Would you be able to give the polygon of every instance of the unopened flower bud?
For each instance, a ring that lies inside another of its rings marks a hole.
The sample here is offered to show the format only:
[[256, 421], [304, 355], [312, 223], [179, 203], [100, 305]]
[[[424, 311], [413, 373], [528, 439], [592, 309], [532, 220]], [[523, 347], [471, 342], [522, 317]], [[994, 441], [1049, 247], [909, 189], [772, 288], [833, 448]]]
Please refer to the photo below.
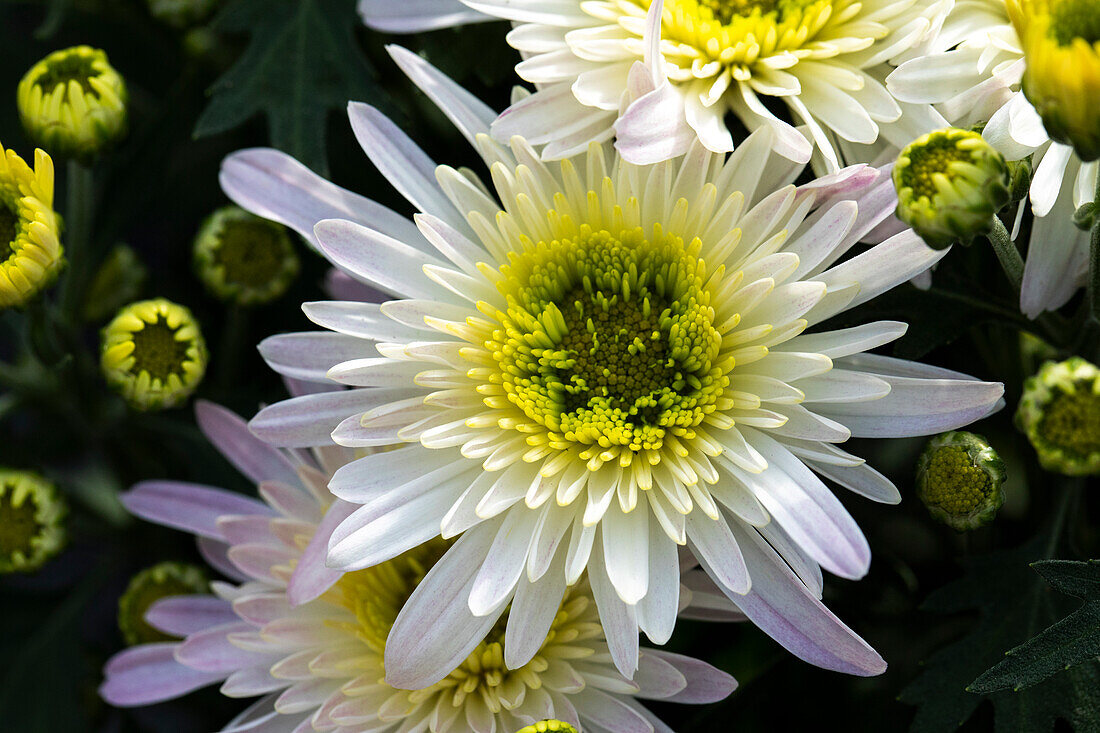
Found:
[[975, 237], [989, 231], [994, 216], [1010, 199], [1010, 173], [1004, 157], [985, 141], [978, 132], [954, 128], [947, 128], [921, 136], [903, 149], [893, 170], [893, 179], [898, 197], [897, 216], [913, 228], [930, 247], [942, 249], [957, 241], [967, 244]]
[[57, 554], [64, 544], [66, 536], [63, 521], [67, 512], [66, 505], [54, 485], [38, 475], [30, 472], [0, 469], [0, 574], [35, 571]]
[[284, 294], [299, 270], [299, 260], [287, 229], [280, 224], [263, 219], [235, 206], [230, 206], [215, 211], [203, 224], [194, 242], [194, 263], [197, 274], [211, 293], [224, 300], [242, 305], [253, 305], [269, 302]]
[[118, 391], [131, 406], [140, 410], [164, 409], [180, 405], [193, 393], [204, 375], [208, 357], [205, 343], [197, 323], [189, 310], [164, 299], [154, 299], [131, 304], [122, 309], [103, 331], [101, 361], [101, 368], [109, 385]]
[[1100, 0], [1010, 0], [1007, 5], [1010, 16], [1021, 40], [1026, 63], [1022, 86], [1025, 95], [1042, 119], [1044, 127], [1053, 140], [1072, 146], [1082, 160], [1089, 161], [1100, 158], [1100, 117], [1096, 110], [1096, 101], [1100, 96]]
[[110, 65], [104, 51], [85, 46], [77, 46], [54, 52], [33, 66], [25, 75], [18, 86], [17, 101], [22, 124], [29, 138], [55, 156], [72, 157], [88, 163], [115, 144], [126, 134], [128, 93], [122, 77]]
[[990, 523], [1004, 501], [1003, 482], [1005, 478], [1005, 466], [996, 452], [983, 437], [969, 432], [951, 431], [931, 438], [918, 460], [916, 482], [918, 495], [934, 518], [958, 531], [971, 530]]
[[202, 22], [211, 15], [220, 0], [146, 0], [150, 15], [157, 20], [175, 28], [183, 29]]
[[1065, 361], [1045, 363], [1038, 372], [1026, 381], [1015, 419], [1017, 425], [1027, 436], [1037, 453], [1040, 464], [1047, 470], [1074, 476], [1100, 474], [1100, 368], [1079, 357], [1073, 357]]
[[209, 582], [203, 570], [196, 566], [173, 562], [162, 562], [140, 572], [133, 577], [118, 603], [118, 624], [124, 640], [129, 645], [152, 643], [174, 640], [178, 637], [167, 634], [152, 626], [145, 620], [146, 612], [158, 601], [166, 597], [206, 593], [209, 589]]

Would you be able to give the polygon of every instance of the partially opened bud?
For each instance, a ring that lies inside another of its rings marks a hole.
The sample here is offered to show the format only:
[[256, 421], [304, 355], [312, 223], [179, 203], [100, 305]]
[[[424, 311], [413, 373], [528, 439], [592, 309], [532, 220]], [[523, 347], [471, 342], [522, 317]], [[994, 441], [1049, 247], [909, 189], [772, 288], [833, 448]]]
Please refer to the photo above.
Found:
[[211, 293], [223, 300], [244, 305], [262, 304], [278, 298], [286, 291], [299, 270], [299, 260], [287, 229], [280, 224], [263, 219], [235, 206], [230, 206], [215, 211], [203, 224], [194, 242], [194, 261], [197, 274]]
[[1004, 501], [1003, 482], [1005, 478], [1005, 467], [997, 453], [982, 436], [962, 431], [951, 431], [931, 438], [918, 461], [916, 483], [918, 495], [933, 517], [958, 531], [974, 529], [991, 522]]
[[169, 641], [180, 637], [168, 634], [150, 625], [145, 619], [146, 613], [158, 601], [167, 597], [205, 593], [209, 592], [209, 582], [203, 569], [196, 566], [174, 562], [162, 562], [140, 572], [133, 577], [125, 591], [119, 599], [118, 610], [118, 623], [121, 634], [128, 645]]
[[66, 535], [63, 522], [68, 509], [54, 486], [39, 475], [29, 472], [0, 469], [0, 574], [36, 571], [63, 547]]
[[580, 733], [577, 729], [568, 723], [558, 720], [544, 720], [525, 727], [515, 733]]
[[1023, 91], [1042, 119], [1044, 127], [1053, 140], [1072, 146], [1082, 160], [1089, 161], [1100, 158], [1100, 116], [1097, 112], [1097, 101], [1100, 97], [1100, 0], [1009, 0], [1007, 6], [1022, 43], [1026, 64], [1023, 80]]
[[921, 136], [904, 148], [898, 158], [892, 174], [898, 197], [897, 216], [912, 228], [931, 248], [942, 249], [956, 242], [969, 243], [973, 238], [990, 230], [994, 216], [1010, 199], [1010, 173], [1005, 159], [976, 132], [954, 128], [947, 128]]
[[128, 93], [123, 79], [110, 65], [104, 51], [85, 46], [77, 46], [54, 52], [33, 66], [25, 75], [18, 86], [17, 101], [22, 124], [29, 138], [55, 156], [72, 157], [88, 163], [126, 135]]
[[6, 150], [0, 144], [0, 309], [23, 305], [51, 284], [64, 264], [59, 217], [53, 209], [54, 171], [52, 159], [43, 151], [37, 149], [33, 171], [14, 151]]
[[1100, 473], [1100, 369], [1079, 356], [1060, 362], [1046, 362], [1035, 375], [1027, 379], [1016, 415], [1017, 426], [1025, 433], [1037, 453], [1040, 464], [1046, 469], [1068, 475], [1090, 475]]

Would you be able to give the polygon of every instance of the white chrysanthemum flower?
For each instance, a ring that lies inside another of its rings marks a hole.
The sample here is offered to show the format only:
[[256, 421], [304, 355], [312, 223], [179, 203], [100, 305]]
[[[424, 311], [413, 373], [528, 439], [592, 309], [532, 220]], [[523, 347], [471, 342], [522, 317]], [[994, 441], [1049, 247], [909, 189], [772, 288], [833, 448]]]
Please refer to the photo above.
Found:
[[1030, 318], [1064, 305], [1084, 283], [1088, 267], [1088, 233], [1078, 230], [1071, 218], [1078, 207], [1094, 199], [1100, 162], [1082, 163], [1070, 146], [1052, 142], [1040, 118], [1020, 88], [1026, 64], [1020, 39], [1011, 21], [1004, 0], [969, 0], [956, 4], [944, 23], [942, 32], [915, 57], [899, 66], [887, 79], [887, 87], [900, 101], [933, 105], [948, 121], [961, 127], [985, 123], [983, 136], [1010, 161], [1034, 156], [1038, 159], [1029, 195], [1036, 218], [1032, 231], [1021, 293], [1021, 310]]
[[[218, 682], [227, 697], [263, 697], [222, 729], [230, 733], [305, 733], [310, 730], [343, 733], [470, 733], [509, 733], [545, 718], [561, 718], [592, 733], [652, 733], [670, 730], [638, 702], [639, 697], [700, 704], [723, 698], [737, 686], [732, 678], [702, 661], [644, 648], [634, 681], [621, 676], [613, 666], [589, 585], [584, 581], [555, 596], [543, 586], [516, 596], [504, 619], [494, 625], [473, 616], [462, 602], [435, 606], [435, 620], [419, 630], [429, 644], [446, 633], [463, 633], [467, 654], [452, 659], [450, 673], [424, 689], [399, 689], [387, 683], [390, 630], [406, 598], [438, 598], [452, 580], [435, 565], [449, 544], [439, 538], [371, 568], [345, 574], [323, 566], [328, 534], [352, 509], [327, 492], [328, 473], [352, 457], [352, 451], [331, 447], [316, 451], [318, 462], [301, 452], [282, 452], [255, 439], [238, 416], [210, 404], [198, 405], [199, 426], [231, 462], [259, 484], [262, 501], [218, 489], [176, 482], [144, 482], [122, 497], [127, 507], [138, 516], [195, 534], [210, 564], [238, 583], [214, 582], [212, 595], [175, 596], [156, 601], [144, 618], [154, 629], [182, 640], [146, 644], [123, 651], [108, 662], [101, 695], [115, 706], [137, 706], [170, 699]], [[476, 542], [463, 538], [451, 550], [476, 563]], [[521, 667], [507, 664], [514, 646], [523, 648], [528, 659]], [[703, 608], [715, 605], [706, 588], [699, 595]]]
[[[583, 153], [590, 141], [605, 142], [615, 136], [622, 157], [636, 164], [658, 162], [685, 153], [696, 138], [713, 153], [733, 151], [734, 137], [726, 123], [731, 112], [750, 130], [767, 125], [775, 131], [774, 150], [794, 161], [806, 163], [816, 142], [830, 171], [840, 168], [833, 137], [856, 143], [873, 143], [902, 116], [902, 110], [882, 84], [888, 63], [934, 33], [951, 4], [948, 0], [862, 0], [491, 0], [426, 0], [398, 4], [388, 0], [360, 0], [360, 10], [367, 23], [382, 30], [406, 32], [480, 20], [468, 10], [514, 22], [508, 41], [525, 59], [515, 68], [519, 76], [537, 87], [537, 92], [511, 106], [493, 126], [493, 132], [502, 142], [517, 134], [540, 146], [543, 159], [560, 159]], [[774, 114], [770, 99], [784, 102], [800, 130]], [[892, 141], [898, 148], [909, 141], [900, 130]]]
[[[329, 486], [338, 497], [363, 505], [333, 533], [329, 562], [350, 569], [370, 567], [434, 537], [462, 535], [467, 553], [448, 552], [437, 567], [451, 578], [444, 600], [461, 599], [490, 625], [514, 597], [551, 585], [557, 595], [587, 569], [615, 662], [628, 677], [636, 667], [638, 627], [659, 644], [672, 634], [678, 602], [677, 547], [686, 546], [743, 613], [799, 656], [821, 666], [863, 675], [882, 672], [882, 659], [820, 604], [820, 567], [848, 579], [864, 575], [871, 556], [863, 534], [818, 474], [877, 501], [898, 502], [896, 487], [862, 461], [835, 446], [849, 438], [927, 435], [965, 425], [996, 408], [1003, 387], [934, 367], [863, 353], [903, 335], [904, 323], [880, 322], [830, 332], [820, 323], [905, 281], [941, 258], [908, 229], [850, 258], [855, 244], [886, 226], [896, 202], [888, 174], [858, 166], [801, 187], [786, 184], [799, 170], [771, 153], [771, 128], [758, 129], [728, 158], [695, 145], [685, 157], [653, 166], [634, 166], [596, 143], [581, 157], [548, 165], [522, 137], [502, 147], [487, 134], [494, 113], [414, 54], [395, 48], [397, 61], [458, 127], [491, 167], [494, 194], [471, 172], [436, 165], [396, 126], [366, 104], [350, 106], [352, 126], [370, 159], [421, 212], [414, 222], [324, 181], [277, 151], [246, 151], [230, 157], [223, 166], [222, 187], [240, 206], [297, 228], [345, 273], [392, 296], [388, 303], [322, 302], [303, 306], [311, 319], [334, 332], [276, 336], [260, 345], [268, 364], [285, 375], [322, 382], [332, 379], [356, 389], [282, 402], [264, 410], [252, 421], [253, 432], [279, 445], [308, 447], [331, 439], [349, 447], [405, 442], [406, 447], [358, 460], [337, 472]], [[391, 672], [412, 686], [430, 685], [447, 673], [454, 648], [420, 636], [435, 620], [439, 598], [412, 598], [396, 621]]]

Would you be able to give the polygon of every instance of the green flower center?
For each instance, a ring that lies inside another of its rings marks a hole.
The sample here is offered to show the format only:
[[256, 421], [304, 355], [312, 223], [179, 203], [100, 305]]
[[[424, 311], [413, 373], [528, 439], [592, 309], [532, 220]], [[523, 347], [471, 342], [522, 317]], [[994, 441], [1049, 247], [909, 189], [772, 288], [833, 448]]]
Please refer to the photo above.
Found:
[[13, 246], [19, 230], [20, 219], [16, 213], [8, 206], [4, 203], [0, 201], [0, 243], [7, 243], [10, 249], [14, 251], [15, 247]]
[[37, 518], [38, 505], [33, 494], [26, 495], [17, 507], [12, 501], [17, 488], [13, 481], [0, 486], [0, 557], [10, 557], [17, 552], [28, 558], [35, 553], [34, 540], [40, 536], [44, 528]]
[[651, 241], [639, 229], [620, 232], [618, 236], [584, 227], [577, 238], [529, 246], [499, 270], [505, 277], [498, 285], [508, 302], [507, 314], [500, 314], [501, 326], [487, 346], [497, 358], [507, 397], [529, 417], [568, 443], [624, 447], [634, 451], [660, 449], [667, 432], [687, 436], [712, 407], [729, 381], [725, 375], [733, 363], [715, 364], [722, 339], [714, 324], [705, 264], [685, 248], [681, 239], [656, 233]]
[[934, 183], [934, 176], [940, 173], [952, 178], [951, 164], [957, 162], [972, 163], [972, 153], [958, 145], [958, 139], [954, 136], [933, 134], [922, 144], [909, 146], [903, 153], [910, 161], [901, 172], [901, 185], [912, 189], [914, 200], [925, 196], [931, 201], [939, 192]]
[[[728, 25], [735, 19], [739, 17], [748, 18], [755, 14], [763, 16], [775, 12], [777, 19], [781, 21], [788, 16], [801, 11], [806, 7], [813, 4], [815, 0], [693, 0], [698, 4], [699, 14], [705, 16], [707, 10], [717, 20], [724, 25]], [[681, 5], [689, 4], [681, 1]]]
[[1095, 0], [1058, 0], [1052, 4], [1050, 34], [1062, 46], [1071, 45], [1075, 39], [1081, 38], [1091, 45], [1100, 41], [1100, 4]]
[[164, 562], [142, 571], [133, 578], [119, 602], [119, 626], [127, 643], [131, 645], [170, 641], [179, 638], [164, 633], [145, 622], [145, 614], [154, 603], [168, 597], [208, 592], [209, 584], [203, 572], [197, 567], [171, 562]]
[[94, 57], [81, 53], [73, 52], [60, 57], [50, 59], [45, 66], [45, 70], [35, 81], [35, 85], [43, 89], [47, 93], [51, 92], [59, 85], [67, 86], [69, 81], [77, 81], [83, 89], [88, 87], [88, 79], [100, 74], [94, 67]]
[[1056, 396], [1044, 412], [1039, 428], [1040, 434], [1051, 444], [1061, 448], [1073, 457], [1084, 459], [1100, 452], [1100, 396], [1091, 391], [1091, 382], [1085, 382], [1073, 393], [1063, 392]]
[[937, 449], [933, 454], [927, 470], [925, 501], [929, 505], [938, 507], [949, 514], [957, 516], [967, 515], [982, 506], [987, 500], [993, 489], [990, 477], [985, 471], [973, 465], [968, 451], [964, 448], [956, 446], [948, 446]]
[[183, 375], [182, 365], [188, 360], [188, 352], [192, 345], [190, 340], [177, 340], [176, 335], [181, 327], [171, 328], [163, 316], [158, 316], [157, 321], [132, 334], [131, 338], [134, 343], [133, 356], [135, 360], [130, 371], [137, 376], [143, 371], [147, 371], [153, 379], [165, 381], [172, 374]]
[[287, 257], [294, 256], [290, 243], [281, 229], [262, 221], [231, 221], [226, 224], [220, 234], [220, 245], [213, 252], [214, 263], [224, 269], [226, 282], [250, 288], [262, 288], [267, 286], [283, 271]]

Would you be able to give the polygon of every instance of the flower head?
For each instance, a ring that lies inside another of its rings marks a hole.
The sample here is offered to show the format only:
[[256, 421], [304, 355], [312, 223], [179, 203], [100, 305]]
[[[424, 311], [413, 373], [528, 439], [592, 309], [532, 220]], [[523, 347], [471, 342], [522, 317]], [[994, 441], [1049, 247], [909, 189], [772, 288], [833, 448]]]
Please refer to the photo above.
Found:
[[67, 512], [66, 505], [53, 484], [34, 473], [4, 469], [0, 471], [0, 574], [35, 571], [58, 553], [65, 541], [64, 519]]
[[52, 282], [63, 265], [63, 249], [60, 242], [60, 218], [53, 209], [54, 169], [50, 156], [41, 150], [36, 150], [33, 170], [15, 152], [0, 145], [0, 259], [0, 310], [24, 304]]
[[988, 144], [979, 133], [955, 128], [948, 128], [921, 136], [902, 150], [893, 169], [892, 176], [898, 195], [897, 217], [914, 228], [928, 245], [941, 250], [957, 241], [969, 243], [974, 237], [989, 231], [994, 216], [1010, 199], [1010, 174], [1004, 157]]
[[263, 219], [233, 205], [218, 210], [206, 219], [196, 237], [194, 245], [194, 260], [197, 273], [209, 291], [220, 298], [243, 305], [261, 304], [276, 299], [284, 293], [299, 271], [299, 261], [289, 234], [283, 225]]
[[974, 529], [991, 522], [1004, 501], [1003, 482], [1005, 478], [1005, 467], [997, 453], [983, 437], [963, 431], [952, 431], [931, 438], [918, 461], [916, 479], [918, 496], [936, 519], [959, 531]]
[[204, 593], [209, 590], [209, 582], [202, 567], [175, 562], [161, 562], [140, 572], [133, 577], [118, 602], [118, 626], [127, 645], [145, 644], [172, 640], [180, 637], [165, 633], [149, 625], [145, 619], [145, 615], [154, 603], [164, 598]]
[[52, 53], [33, 66], [25, 75], [18, 86], [17, 99], [21, 120], [28, 137], [55, 155], [90, 160], [119, 141], [126, 134], [128, 93], [123, 79], [109, 63], [105, 52], [86, 46], [77, 46]]
[[1026, 63], [1022, 90], [1042, 119], [1044, 126], [1052, 139], [1072, 147], [1082, 160], [1091, 161], [1100, 158], [1100, 120], [1092, 103], [1100, 94], [1100, 4], [1093, 0], [1008, 0], [1007, 4], [1011, 18], [1021, 38]]
[[[460, 733], [509, 733], [552, 715], [573, 725], [609, 725], [614, 730], [665, 730], [638, 698], [707, 702], [726, 696], [736, 684], [729, 676], [703, 662], [655, 650], [643, 650], [637, 682], [620, 675], [606, 656], [606, 635], [586, 581], [560, 593], [537, 592], [514, 599], [506, 619], [496, 623], [473, 616], [461, 601], [447, 599], [449, 580], [435, 569], [449, 543], [437, 539], [415, 547], [379, 565], [346, 574], [325, 567], [324, 551], [329, 531], [354, 508], [335, 499], [325, 487], [328, 473], [353, 455], [332, 445], [313, 454], [282, 452], [254, 439], [241, 419], [223, 409], [203, 403], [196, 409], [200, 426], [230, 460], [259, 482], [262, 501], [212, 488], [173, 482], [147, 482], [134, 487], [122, 500], [138, 516], [195, 533], [206, 556], [238, 584], [214, 582], [212, 595], [175, 596], [155, 602], [144, 617], [150, 625], [166, 634], [186, 636], [182, 642], [145, 644], [120, 653], [107, 664], [102, 696], [116, 706], [145, 705], [218, 682], [227, 697], [265, 696], [230, 724], [241, 726], [267, 716], [288, 730]], [[433, 645], [458, 625], [463, 649], [447, 661], [448, 674], [422, 689], [395, 683], [388, 659], [394, 651], [393, 628], [406, 597], [431, 597], [434, 613], [418, 621], [417, 632]], [[515, 649], [531, 651], [530, 658], [519, 666], [508, 663]], [[452, 548], [461, 553], [470, 544], [462, 538]]]
[[194, 392], [204, 375], [208, 356], [206, 346], [197, 322], [188, 309], [161, 298], [133, 303], [123, 308], [104, 329], [102, 336], [101, 369], [109, 385], [120, 392], [130, 405], [141, 410], [170, 408], [180, 405]]
[[202, 22], [209, 17], [221, 0], [146, 0], [150, 15], [160, 21], [176, 28], [186, 28]]
[[[422, 212], [413, 223], [330, 185], [275, 151], [240, 152], [224, 163], [222, 185], [237, 203], [305, 232], [338, 268], [392, 297], [384, 303], [307, 303], [307, 316], [335, 332], [278, 336], [260, 345], [268, 364], [288, 376], [357, 387], [336, 397], [303, 397], [266, 408], [251, 424], [259, 436], [292, 447], [334, 439], [345, 446], [404, 445], [354, 461], [334, 475], [330, 487], [338, 497], [365, 506], [332, 533], [329, 561], [349, 569], [369, 568], [435, 536], [463, 537], [436, 566], [479, 617], [498, 619], [511, 598], [549, 581], [563, 589], [588, 571], [600, 615], [664, 643], [675, 624], [677, 547], [685, 545], [743, 613], [807, 660], [857, 674], [878, 674], [883, 661], [820, 604], [817, 567], [854, 579], [866, 572], [870, 550], [855, 523], [817, 473], [880, 501], [897, 501], [897, 489], [861, 461], [835, 446], [848, 438], [928, 434], [963, 425], [993, 410], [1003, 387], [923, 365], [861, 353], [904, 334], [904, 323], [882, 322], [836, 331], [820, 323], [908, 279], [941, 258], [908, 229], [856, 256], [844, 257], [894, 210], [889, 176], [860, 166], [798, 188], [771, 177], [788, 173], [771, 158], [771, 129], [762, 127], [728, 158], [695, 145], [683, 159], [639, 167], [595, 143], [581, 156], [550, 165], [521, 137], [502, 147], [485, 135], [492, 114], [420, 59], [396, 50], [398, 60], [477, 146], [491, 170], [496, 199], [454, 168], [436, 167], [395, 125], [370, 106], [351, 105], [352, 124], [366, 152]], [[404, 619], [419, 617], [431, 599], [412, 598], [390, 634], [400, 653], [386, 666], [427, 686], [447, 672]], [[627, 677], [635, 670], [637, 647], [626, 632], [609, 638], [611, 656]], [[564, 574], [547, 576], [560, 550]]]
[[[515, 69], [520, 77], [538, 87], [536, 93], [512, 106], [494, 125], [493, 132], [502, 142], [517, 133], [533, 144], [546, 144], [541, 153], [545, 160], [582, 154], [590, 141], [606, 142], [615, 134], [623, 157], [635, 163], [655, 162], [681, 155], [696, 138], [711, 152], [728, 152], [735, 146], [725, 117], [732, 112], [747, 128], [772, 127], [776, 151], [804, 164], [816, 143], [832, 171], [840, 167], [830, 134], [851, 142], [875, 143], [881, 130], [899, 119], [902, 112], [875, 75], [887, 60], [899, 56], [937, 28], [950, 4], [929, 0], [897, 4], [883, 0], [573, 0], [553, 3], [517, 3], [510, 0], [462, 0], [472, 11], [515, 22], [508, 40], [525, 58]], [[359, 7], [367, 23], [391, 31], [411, 31], [478, 19], [455, 11], [452, 3], [440, 3], [438, 12], [403, 12], [387, 0], [362, 0]], [[785, 104], [795, 125], [773, 114], [771, 102]], [[805, 136], [794, 127], [806, 123], [809, 133]]]
[[1091, 475], [1100, 473], [1100, 369], [1079, 356], [1060, 362], [1046, 362], [1035, 375], [1027, 379], [1016, 415], [1017, 426], [1025, 433], [1038, 454], [1039, 462], [1045, 469], [1069, 475]]

